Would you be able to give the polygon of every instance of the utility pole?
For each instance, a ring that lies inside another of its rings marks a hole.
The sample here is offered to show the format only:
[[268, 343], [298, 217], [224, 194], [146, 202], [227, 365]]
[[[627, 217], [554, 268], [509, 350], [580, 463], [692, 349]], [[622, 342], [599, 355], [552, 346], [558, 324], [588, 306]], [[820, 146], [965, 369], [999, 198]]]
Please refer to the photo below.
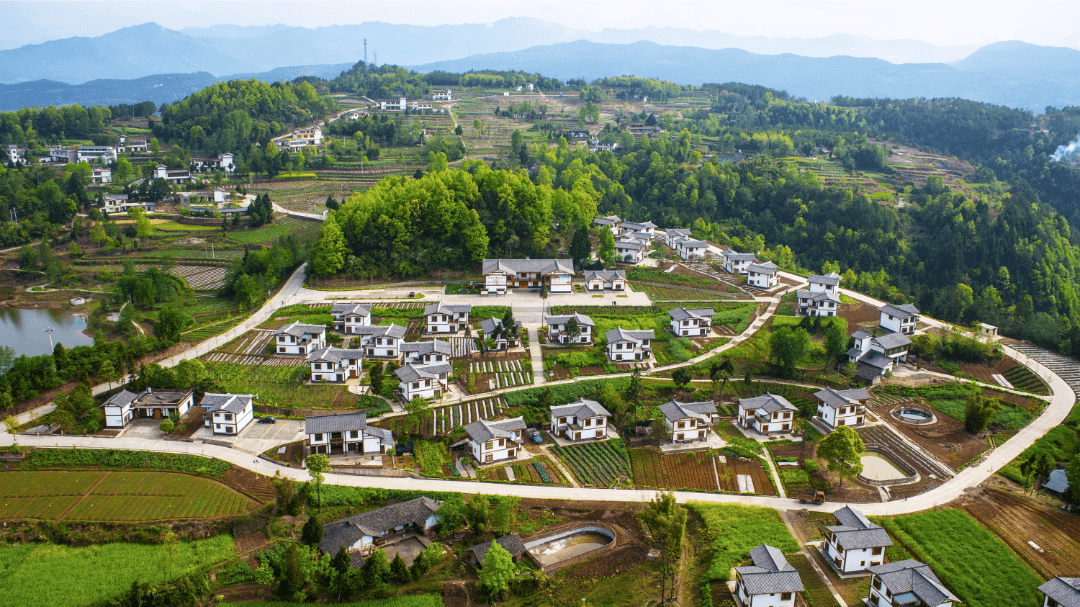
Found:
[[50, 343], [50, 350], [54, 350], [55, 348], [54, 344], [53, 343], [52, 334], [55, 329], [51, 327], [42, 330], [47, 333], [49, 335]]

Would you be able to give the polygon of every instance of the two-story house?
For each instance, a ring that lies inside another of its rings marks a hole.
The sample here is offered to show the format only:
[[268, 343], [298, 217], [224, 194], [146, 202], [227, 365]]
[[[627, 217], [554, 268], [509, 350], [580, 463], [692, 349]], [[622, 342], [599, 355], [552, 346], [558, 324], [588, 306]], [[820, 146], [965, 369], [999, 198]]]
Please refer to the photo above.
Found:
[[651, 343], [654, 338], [654, 330], [625, 330], [620, 327], [606, 332], [605, 336], [607, 343], [607, 355], [609, 360], [613, 362], [648, 361], [652, 356]]
[[276, 343], [276, 354], [301, 355], [306, 356], [317, 349], [326, 348], [325, 338], [326, 326], [300, 323], [298, 320], [278, 330], [274, 335]]
[[403, 364], [429, 365], [443, 363], [449, 363], [452, 352], [452, 348], [449, 342], [442, 340], [435, 339], [421, 342], [405, 342], [400, 345], [400, 351], [403, 356]]
[[522, 417], [496, 421], [479, 420], [464, 427], [468, 439], [467, 443], [469, 451], [478, 462], [485, 464], [515, 459], [521, 447], [522, 432], [527, 428]]
[[649, 220], [643, 223], [625, 222], [621, 223], [621, 233], [623, 237], [632, 236], [639, 238], [643, 238], [646, 240], [651, 240], [657, 226]]
[[841, 302], [839, 295], [830, 292], [805, 290], [799, 289], [796, 293], [798, 304], [798, 314], [804, 316], [814, 316], [829, 317], [836, 316]]
[[708, 249], [708, 244], [704, 241], [686, 238], [681, 238], [675, 241], [675, 249], [682, 259], [687, 261], [695, 259], [703, 259]]
[[[549, 342], [562, 345], [581, 344], [591, 345], [593, 340], [595, 324], [591, 318], [585, 315], [575, 313], [571, 315], [549, 316], [544, 316], [544, 323], [548, 327], [547, 338]], [[570, 330], [571, 318], [575, 321], [578, 329], [576, 336], [572, 336]]]
[[607, 438], [608, 420], [611, 416], [610, 412], [596, 401], [583, 399], [564, 405], [550, 407], [550, 430], [553, 436], [560, 436], [571, 441], [603, 439]]
[[626, 287], [626, 275], [624, 271], [620, 270], [588, 270], [583, 273], [586, 291], [597, 291], [610, 290], [620, 292], [624, 291]]
[[1057, 576], [1037, 588], [1044, 596], [1044, 600], [1043, 607], [1074, 607], [1080, 605], [1080, 578], [1068, 578]]
[[442, 302], [425, 306], [424, 315], [426, 323], [426, 332], [433, 334], [450, 334], [465, 330], [469, 322], [469, 316], [472, 308], [472, 304], [443, 304]]
[[360, 345], [367, 358], [397, 358], [400, 354], [400, 349], [406, 333], [406, 327], [393, 324], [389, 325], [356, 327], [356, 331], [360, 338]]
[[736, 595], [740, 604], [744, 607], [794, 607], [797, 595], [804, 590], [798, 570], [788, 562], [779, 549], [765, 543], [750, 550], [750, 555], [753, 565], [747, 566], [735, 567], [736, 581]]
[[347, 552], [366, 555], [378, 546], [404, 533], [414, 532], [425, 536], [438, 522], [440, 517], [436, 513], [442, 503], [424, 496], [411, 500], [397, 503], [328, 523], [324, 527], [323, 539], [319, 543], [319, 550], [325, 555], [335, 555], [343, 546]]
[[308, 447], [311, 453], [334, 455], [353, 453], [367, 453], [382, 454], [389, 453], [394, 447], [394, 438], [390, 430], [368, 426], [365, 412], [336, 415], [310, 416], [304, 420], [304, 432], [307, 436]]
[[907, 304], [897, 306], [891, 305], [886, 305], [879, 308], [880, 316], [880, 325], [884, 328], [888, 330], [906, 335], [911, 335], [915, 333], [920, 317], [920, 311], [913, 305]]
[[184, 416], [193, 404], [193, 390], [156, 390], [148, 388], [137, 394], [124, 390], [112, 396], [101, 405], [106, 427], [124, 427], [134, 419], [148, 418], [155, 419], [164, 419]]
[[648, 253], [649, 247], [649, 243], [645, 240], [641, 240], [634, 238], [624, 237], [615, 242], [615, 255], [617, 260], [628, 263], [636, 263], [642, 261]]
[[362, 360], [364, 352], [360, 349], [347, 349], [332, 347], [328, 347], [313, 351], [308, 358], [311, 374], [311, 382], [332, 382], [339, 383], [359, 377], [362, 371]]
[[449, 375], [452, 371], [451, 365], [447, 363], [424, 365], [413, 364], [409, 363], [395, 370], [399, 383], [399, 387], [403, 400], [407, 402], [416, 398], [439, 399], [448, 388]]
[[674, 250], [676, 248], [675, 243], [681, 239], [689, 239], [693, 237], [690, 229], [669, 228], [665, 230], [665, 245]]
[[739, 405], [738, 424], [745, 428], [752, 428], [762, 435], [777, 432], [787, 432], [792, 430], [798, 409], [784, 398], [784, 397], [768, 393], [752, 398], [739, 398]]
[[723, 265], [726, 272], [733, 274], [746, 274], [748, 270], [749, 265], [758, 262], [754, 253], [741, 253], [737, 252], [732, 249], [726, 249], [722, 251]]
[[712, 318], [715, 314], [715, 310], [711, 308], [689, 309], [679, 307], [669, 311], [671, 329], [674, 334], [681, 337], [705, 336], [710, 335]]
[[912, 559], [878, 565], [866, 568], [871, 572], [870, 588], [866, 603], [872, 607], [914, 606], [927, 607], [950, 607], [961, 600], [949, 591], [926, 564]]
[[613, 236], [618, 237], [621, 232], [621, 227], [622, 219], [615, 215], [604, 217], [598, 217], [594, 219], [593, 224], [595, 225], [609, 228], [613, 235]]
[[250, 394], [236, 394], [206, 393], [199, 405], [205, 409], [204, 420], [204, 426], [210, 428], [215, 435], [236, 435], [254, 420], [253, 401], [256, 395]]
[[774, 262], [769, 261], [762, 263], [752, 263], [747, 266], [747, 285], [765, 289], [770, 289], [776, 287], [779, 281], [779, 269]]
[[815, 293], [820, 292], [830, 293], [834, 295], [839, 295], [839, 286], [842, 277], [835, 272], [831, 272], [825, 275], [820, 275], [810, 274], [808, 277], [808, 290]]
[[838, 525], [825, 527], [824, 539], [820, 549], [828, 562], [842, 575], [864, 572], [870, 567], [883, 564], [885, 549], [893, 545], [885, 529], [872, 523], [858, 510], [846, 506], [834, 512]]
[[[502, 350], [517, 346], [519, 342], [517, 334], [521, 327], [521, 321], [516, 321], [515, 333], [512, 335], [505, 335], [502, 331], [502, 323], [501, 319], [493, 317], [480, 322], [480, 329], [485, 339], [489, 338], [493, 338], [495, 342], [494, 350]], [[494, 337], [497, 333], [498, 337]]]
[[870, 332], [864, 329], [860, 329], [853, 334], [854, 345], [847, 353], [850, 362], [856, 365], [856, 375], [863, 380], [873, 384], [878, 382], [899, 363], [906, 362], [906, 358], [912, 342], [907, 336], [901, 333], [889, 333], [876, 337]]
[[835, 428], [841, 426], [857, 426], [864, 424], [865, 412], [864, 402], [871, 397], [865, 388], [842, 390], [836, 390], [830, 387], [826, 388], [813, 394], [818, 399], [817, 416], [830, 428]]
[[671, 433], [672, 443], [678, 443], [691, 442], [695, 440], [706, 440], [709, 428], [719, 422], [716, 406], [710, 401], [683, 403], [673, 400], [658, 407], [664, 418], [665, 425]]
[[572, 293], [572, 280], [574, 275], [573, 262], [569, 259], [485, 259], [482, 264], [482, 273], [485, 278], [485, 293], [490, 294], [505, 294], [508, 288], [519, 288], [538, 289], [546, 285], [550, 293]]
[[334, 329], [349, 335], [358, 333], [358, 328], [371, 325], [371, 304], [347, 303], [337, 303], [333, 305], [331, 313], [333, 318]]

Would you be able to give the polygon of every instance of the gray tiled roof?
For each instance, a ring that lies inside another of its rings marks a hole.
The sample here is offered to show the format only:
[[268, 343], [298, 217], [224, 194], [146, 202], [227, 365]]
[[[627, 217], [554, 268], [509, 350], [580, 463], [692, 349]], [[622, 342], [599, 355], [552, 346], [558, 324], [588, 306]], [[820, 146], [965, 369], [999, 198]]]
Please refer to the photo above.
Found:
[[784, 410], [796, 410], [798, 409], [783, 397], [767, 392], [766, 394], [752, 398], [739, 398], [739, 404], [740, 408], [750, 410], [761, 410], [770, 414], [777, 411]]
[[677, 244], [685, 248], [707, 248], [708, 246], [707, 242], [700, 240], [691, 239], [687, 238], [682, 238], [677, 241], [676, 240]]
[[[487, 336], [489, 336], [495, 331], [496, 327], [502, 324], [501, 319], [493, 317], [489, 319], [482, 320], [480, 324], [481, 331]], [[515, 321], [516, 327], [521, 328], [521, 321]]]
[[861, 340], [869, 337], [873, 337], [872, 333], [864, 329], [859, 329], [854, 333], [853, 332], [852, 337], [857, 340]]
[[852, 401], [859, 401], [869, 399], [871, 395], [863, 388], [850, 390], [836, 390], [829, 386], [813, 395], [825, 404], [833, 408], [845, 407], [857, 403]]
[[833, 271], [825, 275], [816, 275], [812, 274], [808, 276], [808, 282], [812, 284], [820, 284], [830, 286], [838, 286], [841, 280], [841, 276]]
[[610, 225], [621, 222], [621, 219], [615, 215], [610, 216], [594, 218], [593, 223], [599, 225]]
[[582, 398], [577, 401], [564, 405], [550, 407], [551, 414], [556, 417], [567, 416], [572, 416], [579, 419], [601, 416], [609, 417], [612, 414], [598, 402]]
[[830, 292], [818, 292], [806, 290], [797, 290], [796, 294], [799, 301], [806, 299], [817, 302], [826, 301], [830, 301], [840, 303], [841, 301], [839, 297], [835, 294]]
[[845, 550], [881, 547], [887, 547], [893, 545], [886, 531], [879, 526], [872, 523], [859, 511], [854, 509], [848, 505], [833, 513], [840, 525], [826, 527], [830, 532], [834, 533], [841, 548]]
[[243, 413], [254, 399], [254, 395], [250, 394], [234, 394], [206, 393], [200, 402], [200, 406], [205, 408], [208, 412], [212, 412], [222, 410], [237, 414]]
[[347, 349], [331, 347], [316, 349], [309, 355], [307, 360], [309, 363], [316, 362], [339, 362], [343, 360], [358, 360], [363, 358], [363, 350], [357, 349]]
[[894, 317], [903, 319], [912, 316], [919, 315], [920, 311], [912, 304], [907, 304], [895, 306], [888, 304], [879, 308], [879, 312], [891, 315]]
[[707, 423], [711, 422], [711, 415], [716, 413], [717, 410], [713, 402], [709, 401], [686, 403], [682, 403], [673, 400], [660, 406], [659, 409], [664, 416], [669, 422], [673, 422], [687, 418], [693, 418], [702, 420]]
[[556, 325], [562, 325], [569, 321], [572, 318], [576, 318], [579, 326], [595, 326], [594, 321], [588, 316], [576, 313], [572, 315], [548, 316], [544, 316], [544, 323], [549, 326]]
[[370, 316], [371, 312], [371, 304], [347, 303], [338, 303], [333, 305], [331, 313], [336, 317], [341, 317], [347, 315], [351, 315]]
[[622, 228], [641, 232], [649, 228], [656, 228], [656, 225], [649, 221], [643, 223], [623, 222], [622, 224]]
[[520, 417], [497, 421], [479, 420], [464, 427], [466, 432], [475, 442], [480, 443], [496, 437], [511, 438], [511, 431], [518, 430], [524, 430], [526, 427], [522, 417]]
[[342, 546], [350, 547], [364, 535], [381, 536], [400, 526], [416, 525], [423, 526], [428, 519], [434, 515], [441, 503], [425, 496], [416, 499], [387, 506], [330, 523], [324, 526], [324, 537], [319, 546], [324, 553], [333, 554]]
[[599, 279], [608, 282], [618, 279], [626, 279], [625, 271], [619, 270], [588, 270], [584, 272], [584, 280], [587, 282], [595, 279]]
[[415, 381], [421, 379], [439, 379], [441, 374], [449, 374], [452, 370], [452, 366], [446, 363], [427, 365], [416, 365], [411, 363], [394, 370], [400, 381], [405, 382]]
[[132, 403], [132, 407], [148, 407], [177, 405], [193, 395], [193, 390], [156, 390], [148, 388], [137, 395]]
[[498, 271], [510, 273], [539, 273], [544, 274], [562, 272], [570, 274], [574, 273], [571, 259], [485, 259], [482, 263], [482, 274], [486, 275]]
[[679, 307], [670, 310], [668, 312], [672, 319], [678, 321], [684, 320], [690, 318], [697, 318], [701, 319], [708, 318], [711, 322], [711, 318], [715, 315], [715, 310], [711, 308], [687, 309]]
[[123, 407], [123, 406], [128, 405], [136, 398], [137, 395], [124, 389], [114, 395], [104, 402], [101, 406], [111, 405]]
[[620, 240], [615, 243], [615, 248], [617, 249], [630, 250], [637, 251], [648, 246], [648, 245], [640, 241], [635, 240], [631, 241], [626, 241]]
[[928, 566], [912, 559], [869, 567], [868, 570], [876, 575], [888, 589], [890, 593], [895, 594], [910, 592], [928, 605], [935, 606], [947, 601], [959, 602], [959, 599], [946, 588]]
[[664, 230], [668, 238], [683, 237], [690, 237], [692, 233], [690, 229], [684, 229], [671, 228]]
[[1080, 607], [1080, 578], [1066, 578], [1058, 576], [1038, 587], [1038, 590], [1048, 597], [1056, 601], [1062, 607]]
[[770, 594], [789, 592], [802, 592], [804, 588], [797, 570], [787, 562], [782, 553], [777, 548], [763, 544], [750, 550], [750, 555], [754, 565], [735, 568], [736, 572], [740, 575], [747, 593], [751, 595]]
[[434, 339], [434, 340], [415, 342], [407, 342], [400, 345], [401, 352], [415, 352], [422, 355], [436, 353], [451, 355], [453, 350], [449, 342], [444, 340]]
[[1060, 493], [1065, 493], [1069, 485], [1069, 480], [1066, 471], [1062, 469], [1056, 469], [1051, 472], [1047, 481], [1042, 486], [1043, 488]]
[[320, 334], [326, 332], [326, 325], [321, 325], [307, 324], [294, 321], [294, 322], [278, 330], [274, 335], [287, 334], [299, 337], [309, 334]]
[[304, 429], [305, 434], [315, 434], [361, 430], [366, 430], [368, 426], [365, 412], [347, 414], [314, 416], [305, 418]]
[[778, 271], [778, 267], [773, 262], [769, 261], [770, 262], [758, 263], [751, 263], [748, 267], [748, 271], [763, 274], [770, 275], [774, 274]]
[[875, 340], [883, 349], [887, 350], [912, 344], [910, 338], [903, 334], [894, 332], [876, 337]]
[[871, 381], [881, 377], [883, 374], [883, 368], [867, 364], [860, 360], [856, 365], [856, 377], [864, 380]]
[[727, 259], [733, 261], [754, 261], [756, 258], [755, 254], [751, 253], [741, 253], [737, 252], [732, 249], [726, 249], [722, 251], [722, 256]]
[[645, 340], [654, 340], [654, 330], [625, 330], [620, 327], [606, 332], [605, 337], [609, 344], [619, 341], [631, 341], [636, 343]]
[[392, 323], [391, 325], [387, 325], [365, 326], [357, 327], [356, 332], [359, 335], [364, 335], [372, 337], [383, 337], [404, 338], [406, 331], [406, 327]]
[[424, 315], [441, 314], [466, 313], [471, 312], [472, 304], [445, 304], [441, 302], [429, 305], [424, 308]]
[[892, 358], [881, 353], [875, 350], [871, 350], [864, 356], [858, 360], [859, 363], [863, 363], [882, 369], [888, 368], [895, 362]]
[[[508, 551], [512, 557], [517, 557], [522, 555], [526, 552], [526, 548], [519, 535], [513, 534], [498, 538], [494, 541]], [[473, 554], [477, 561], [482, 565], [484, 559], [492, 544], [492, 540], [484, 543], [473, 546], [467, 549]]]

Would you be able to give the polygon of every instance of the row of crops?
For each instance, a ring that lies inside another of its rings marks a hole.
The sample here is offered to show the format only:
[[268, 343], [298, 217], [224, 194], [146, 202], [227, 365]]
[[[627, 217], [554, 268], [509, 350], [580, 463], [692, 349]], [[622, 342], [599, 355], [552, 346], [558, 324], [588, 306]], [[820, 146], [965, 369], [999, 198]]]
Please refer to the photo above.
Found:
[[565, 447], [553, 446], [551, 450], [574, 474], [584, 484], [597, 487], [609, 487], [622, 477], [630, 477], [630, 465], [624, 456], [608, 442], [590, 443]]
[[220, 382], [225, 392], [240, 394], [256, 394], [258, 405], [284, 408], [305, 409], [326, 409], [335, 408], [335, 402], [341, 400], [350, 402], [337, 402], [337, 408], [348, 408], [355, 405], [358, 397], [347, 392], [344, 387], [335, 385], [306, 385], [310, 370], [306, 367], [278, 366], [252, 366], [223, 362], [204, 361], [209, 375]]
[[1038, 395], [1045, 395], [1049, 394], [1046, 384], [1034, 373], [1029, 369], [1022, 365], [1016, 365], [1003, 372], [1004, 376], [1016, 389]]

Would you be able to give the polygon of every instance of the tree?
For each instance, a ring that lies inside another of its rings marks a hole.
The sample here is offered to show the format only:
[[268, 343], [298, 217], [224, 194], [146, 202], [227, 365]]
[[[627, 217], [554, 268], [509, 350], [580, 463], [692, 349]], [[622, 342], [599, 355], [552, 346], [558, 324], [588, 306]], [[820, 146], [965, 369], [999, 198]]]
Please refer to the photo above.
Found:
[[397, 553], [390, 565], [390, 576], [393, 581], [399, 584], [404, 584], [412, 580], [412, 575], [401, 554]]
[[365, 560], [361, 569], [361, 574], [364, 580], [365, 585], [369, 587], [374, 587], [380, 584], [388, 578], [390, 574], [390, 565], [382, 548], [376, 548]]
[[343, 591], [347, 585], [349, 572], [351, 571], [351, 557], [343, 544], [331, 560], [330, 565], [334, 575], [334, 585], [337, 589], [337, 600], [341, 602]]
[[178, 308], [171, 306], [165, 306], [159, 313], [157, 322], [154, 325], [154, 335], [160, 339], [175, 343], [180, 340], [180, 336], [183, 331], [194, 322], [191, 316]]
[[234, 298], [237, 302], [242, 310], [249, 311], [257, 307], [261, 301], [263, 296], [263, 290], [254, 278], [245, 273], [239, 276], [233, 284]]
[[605, 266], [611, 268], [615, 267], [615, 244], [614, 237], [609, 229], [603, 228], [600, 232], [600, 245], [598, 254]]
[[13, 444], [17, 444], [17, 434], [20, 424], [13, 415], [8, 415], [3, 421], [6, 431], [12, 436]]
[[418, 434], [420, 430], [420, 423], [429, 407], [429, 402], [426, 398], [417, 397], [403, 404], [406, 415], [406, 426], [415, 426]]
[[570, 256], [578, 267], [582, 267], [590, 260], [591, 254], [591, 242], [589, 237], [588, 230], [584, 227], [578, 227], [575, 231], [569, 249]]
[[824, 331], [824, 343], [826, 354], [826, 369], [832, 360], [836, 360], [838, 363], [842, 361], [846, 355], [848, 339], [846, 318], [834, 317]]
[[155, 230], [149, 219], [141, 208], [133, 208], [130, 212], [135, 219], [136, 231], [136, 236], [141, 239], [145, 239], [154, 235]]
[[436, 513], [438, 520], [438, 528], [439, 532], [445, 535], [450, 535], [465, 526], [467, 522], [465, 516], [463, 502], [459, 498], [444, 500], [440, 505]]
[[473, 122], [473, 129], [477, 134], [478, 137], [482, 131], [483, 127], [482, 121], [477, 117]]
[[635, 403], [640, 395], [641, 384], [640, 369], [636, 367], [632, 372], [630, 381], [624, 393], [624, 400], [632, 405], [632, 407], [636, 407]]
[[165, 419], [159, 424], [159, 428], [163, 433], [168, 434], [173, 432], [175, 428], [175, 425], [173, 421], [169, 419]]
[[97, 376], [100, 381], [108, 382], [107, 383], [110, 390], [112, 387], [112, 383], [116, 381], [120, 378], [120, 374], [113, 364], [111, 360], [105, 360], [100, 365]]
[[321, 509], [321, 486], [324, 480], [324, 473], [330, 470], [330, 465], [328, 456], [324, 454], [311, 454], [305, 459], [306, 466], [313, 481], [316, 487], [318, 495], [319, 508]]
[[676, 502], [674, 494], [669, 491], [664, 493], [660, 493], [646, 505], [639, 515], [642, 524], [649, 530], [653, 547], [660, 551], [659, 560], [661, 576], [661, 601], [666, 604], [668, 588], [674, 595], [675, 589], [674, 581], [679, 569], [678, 565], [681, 555], [687, 517], [687, 511]]
[[776, 360], [789, 376], [794, 375], [798, 363], [809, 350], [810, 337], [807, 331], [801, 328], [793, 328], [784, 326], [774, 331], [770, 338], [770, 355], [772, 359]]
[[511, 533], [516, 523], [516, 514], [517, 508], [520, 502], [520, 498], [511, 496], [504, 496], [500, 500], [491, 516], [492, 530], [493, 534], [497, 537], [505, 536]]
[[516, 129], [511, 133], [511, 149], [514, 154], [519, 155], [524, 146], [524, 138], [520, 130]]
[[969, 395], [966, 400], [964, 424], [966, 433], [975, 435], [984, 431], [992, 419], [1002, 408], [1001, 402], [997, 399], [988, 397], [980, 392]]
[[315, 515], [310, 515], [302, 528], [301, 537], [302, 542], [308, 545], [316, 545], [322, 541], [324, 533], [323, 525], [319, 522]]
[[840, 488], [845, 477], [856, 477], [862, 470], [861, 454], [866, 450], [864, 444], [860, 436], [850, 426], [841, 426], [821, 440], [817, 448], [817, 456], [827, 461], [829, 470], [837, 472], [840, 479]]
[[381, 361], [375, 361], [368, 366], [368, 377], [372, 394], [381, 394], [383, 390], [384, 384], [383, 366]]
[[672, 372], [672, 379], [676, 386], [684, 390], [689, 386], [692, 378], [688, 370], [684, 367], [680, 367]]
[[483, 565], [478, 574], [480, 586], [485, 590], [489, 597], [499, 597], [509, 590], [509, 583], [514, 575], [514, 565], [513, 560], [509, 552], [497, 542], [492, 541], [483, 561]]
[[319, 233], [311, 253], [311, 262], [312, 272], [319, 277], [329, 277], [338, 273], [344, 267], [347, 249], [343, 232], [334, 220], [330, 219], [324, 223], [323, 229]]
[[284, 565], [280, 574], [277, 592], [279, 597], [288, 601], [303, 602], [305, 598], [304, 588], [307, 581], [305, 572], [301, 560], [302, 556], [300, 547], [296, 544], [290, 544], [286, 551]]
[[133, 167], [130, 161], [125, 157], [121, 157], [117, 161], [116, 168], [114, 172], [115, 180], [118, 184], [126, 184], [130, 178], [134, 173]]
[[1066, 466], [1065, 470], [1067, 478], [1072, 480], [1070, 481], [1065, 495], [1066, 499], [1074, 509], [1080, 505], [1080, 475], [1080, 454], [1076, 454]]
[[487, 496], [480, 494], [471, 494], [466, 498], [465, 505], [465, 518], [468, 524], [470, 530], [474, 536], [480, 536], [487, 532], [489, 521], [489, 515], [490, 505]]
[[569, 338], [570, 343], [575, 343], [581, 334], [581, 328], [576, 316], [576, 315], [570, 317], [566, 324], [566, 332]]
[[1028, 480], [1029, 485], [1034, 489], [1035, 481], [1040, 481], [1049, 477], [1049, 476], [1056, 466], [1056, 462], [1051, 454], [1045, 451], [1041, 451], [1024, 461], [1021, 465], [1021, 471]]

